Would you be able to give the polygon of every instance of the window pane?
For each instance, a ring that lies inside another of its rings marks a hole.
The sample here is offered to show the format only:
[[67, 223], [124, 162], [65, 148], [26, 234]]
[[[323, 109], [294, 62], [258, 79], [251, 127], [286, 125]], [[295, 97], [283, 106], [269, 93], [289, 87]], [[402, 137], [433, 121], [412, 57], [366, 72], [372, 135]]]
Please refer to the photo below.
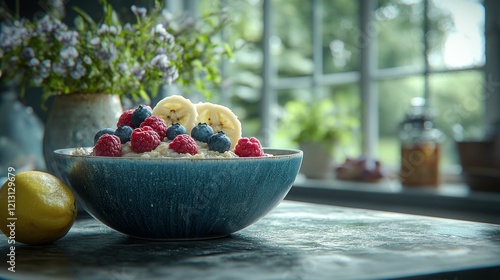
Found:
[[484, 8], [482, 3], [477, 0], [435, 0], [430, 2], [428, 15], [430, 20], [435, 23], [430, 25], [430, 29], [427, 35], [429, 42], [429, 63], [432, 68], [457, 68], [483, 65], [485, 61], [484, 50]]
[[312, 1], [292, 0], [274, 0], [272, 3], [272, 16], [273, 20], [272, 27], [271, 50], [273, 57], [273, 63], [277, 70], [279, 77], [291, 77], [309, 75], [313, 72], [311, 27], [311, 15]]
[[481, 139], [483, 136], [483, 123], [485, 99], [484, 94], [484, 76], [482, 72], [478, 71], [468, 71], [466, 72], [461, 72], [442, 74], [437, 74], [430, 76], [430, 87], [432, 96], [431, 105], [436, 110], [436, 115], [435, 122], [440, 130], [445, 133], [446, 138], [442, 148], [442, 153], [443, 165], [448, 166], [458, 164], [458, 160], [454, 140], [454, 128], [458, 132], [457, 125], [463, 126], [463, 136], [467, 139]]
[[[334, 157], [337, 162], [343, 162], [346, 157], [356, 157], [360, 155], [361, 147], [360, 138], [360, 101], [357, 84], [348, 84], [319, 88], [319, 95], [324, 97], [320, 100], [331, 100], [333, 107], [332, 113], [334, 118], [328, 119], [326, 115], [316, 125], [320, 127], [325, 127], [333, 124], [341, 130], [341, 138], [336, 150], [335, 149]], [[276, 132], [271, 141], [273, 146], [280, 147], [297, 148], [299, 143], [294, 143], [292, 139], [295, 134], [303, 129], [300, 125], [300, 121], [294, 122], [289, 122], [290, 111], [288, 111], [290, 103], [296, 100], [302, 100], [307, 103], [311, 101], [312, 93], [312, 88], [297, 89], [283, 90], [277, 92], [279, 103], [279, 109], [276, 111], [278, 115], [278, 124]]]
[[411, 99], [415, 97], [423, 97], [424, 80], [422, 76], [410, 77], [402, 79], [382, 81], [378, 83], [379, 101], [379, 139], [378, 156], [384, 166], [392, 168], [398, 168], [400, 160], [399, 124], [404, 119], [406, 111], [410, 106]]
[[[480, 71], [462, 72], [430, 75], [430, 82], [431, 99], [429, 104], [435, 113], [434, 123], [446, 136], [442, 149], [442, 158], [441, 165], [445, 168], [454, 167], [458, 162], [454, 140], [455, 135], [454, 130], [458, 129], [457, 125], [462, 125], [465, 138], [479, 139], [483, 134], [483, 127], [482, 120], [484, 112], [483, 75]], [[400, 145], [398, 137], [399, 123], [403, 120], [405, 112], [410, 106], [411, 98], [422, 96], [424, 83], [423, 76], [403, 79], [383, 81], [379, 83], [379, 131], [380, 139], [378, 155], [386, 166], [397, 168], [400, 158]]]
[[298, 127], [293, 128], [293, 123], [291, 114], [285, 107], [295, 100], [302, 100], [305, 102], [310, 102], [312, 97], [312, 88], [295, 88], [293, 89], [277, 90], [276, 93], [278, 99], [278, 103], [274, 111], [277, 122], [274, 133], [271, 136], [271, 146], [287, 148], [298, 148], [298, 144], [292, 139], [292, 135], [299, 131]]
[[[260, 98], [262, 83], [261, 71], [262, 65], [262, 52], [261, 45], [263, 24], [262, 23], [262, 1], [247, 0], [243, 1], [224, 1], [230, 12], [230, 24], [224, 31], [225, 40], [230, 43], [234, 50], [234, 55], [232, 59], [224, 64], [223, 75], [222, 88], [227, 91], [228, 100], [218, 100], [219, 95], [215, 93], [213, 102], [219, 102], [223, 101], [228, 104], [239, 118], [242, 123], [242, 135], [260, 137], [259, 132], [261, 123], [260, 116], [260, 106], [259, 102]], [[208, 5], [207, 10], [213, 9], [213, 5]], [[200, 1], [200, 3], [208, 3], [211, 1]]]
[[336, 107], [337, 111], [337, 121], [343, 124], [344, 130], [342, 133], [342, 138], [334, 155], [334, 159], [339, 163], [343, 163], [346, 157], [355, 158], [359, 157], [361, 154], [361, 118], [361, 102], [358, 84], [342, 84], [323, 88], [323, 90], [326, 94], [326, 96], [332, 100]]
[[379, 0], [379, 5], [375, 12], [375, 20], [372, 26], [368, 27], [369, 31], [368, 34], [362, 34], [364, 40], [377, 39], [377, 44], [378, 64], [379, 68], [404, 67], [410, 67], [418, 69], [422, 69], [424, 64], [423, 53], [423, 1], [419, 0]]
[[359, 29], [358, 2], [350, 0], [342, 0], [340, 1], [323, 1], [322, 15], [323, 51], [323, 69], [324, 73], [331, 73], [353, 71], [358, 69], [360, 48], [362, 47], [359, 42], [358, 38], [359, 34]]

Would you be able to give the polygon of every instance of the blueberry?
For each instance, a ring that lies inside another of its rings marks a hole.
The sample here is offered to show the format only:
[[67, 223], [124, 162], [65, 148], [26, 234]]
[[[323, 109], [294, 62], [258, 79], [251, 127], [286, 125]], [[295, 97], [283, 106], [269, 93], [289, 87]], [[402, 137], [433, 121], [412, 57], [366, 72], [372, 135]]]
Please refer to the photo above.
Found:
[[207, 143], [209, 139], [214, 133], [213, 129], [208, 125], [205, 123], [199, 123], [198, 125], [193, 128], [191, 132], [191, 136], [196, 140], [200, 141], [201, 142]]
[[120, 139], [122, 144], [123, 144], [129, 141], [133, 130], [130, 126], [125, 125], [121, 125], [123, 126], [118, 127], [114, 133], [114, 135], [118, 136]]
[[95, 145], [100, 137], [105, 134], [109, 134], [113, 135], [115, 131], [114, 129], [110, 128], [105, 128], [103, 129], [102, 129], [95, 134], [94, 139], [94, 145]]
[[173, 140], [176, 136], [183, 134], [187, 134], [185, 127], [178, 123], [174, 123], [176, 124], [173, 124], [167, 128], [166, 135], [169, 140]]
[[219, 131], [218, 133], [214, 134], [209, 138], [208, 143], [208, 149], [210, 150], [220, 152], [218, 153], [223, 153], [229, 150], [231, 146], [231, 142], [229, 138], [223, 131]]
[[152, 115], [152, 113], [149, 108], [146, 107], [142, 105], [141, 105], [133, 112], [131, 120], [132, 121], [132, 125], [136, 128], [140, 127], [140, 124], [148, 117]]

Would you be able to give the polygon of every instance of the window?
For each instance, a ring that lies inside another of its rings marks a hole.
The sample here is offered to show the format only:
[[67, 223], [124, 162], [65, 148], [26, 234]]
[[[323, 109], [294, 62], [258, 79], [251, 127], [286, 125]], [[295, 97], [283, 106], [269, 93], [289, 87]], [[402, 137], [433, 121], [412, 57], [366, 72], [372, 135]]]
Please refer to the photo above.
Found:
[[462, 1], [379, 1], [375, 14], [375, 21], [380, 30], [377, 34], [377, 87], [379, 98], [379, 135], [378, 154], [386, 162], [397, 162], [399, 153], [395, 129], [412, 97], [420, 96], [425, 97], [430, 105], [436, 111], [435, 123], [447, 135], [443, 145], [443, 166], [450, 167], [457, 163], [454, 141], [458, 126], [463, 126], [468, 137], [481, 138], [483, 129], [482, 117], [484, 107], [478, 95], [482, 95], [483, 67], [485, 62], [484, 51], [484, 6], [478, 1], [460, 0]]
[[[266, 146], [294, 147], [285, 133], [279, 129], [286, 102], [296, 99], [307, 100], [329, 98], [340, 104], [342, 117], [360, 119], [360, 125], [351, 130], [357, 141], [351, 141], [338, 150], [337, 160], [363, 153], [381, 159], [386, 167], [396, 168], [399, 163], [398, 126], [413, 97], [424, 97], [436, 113], [435, 122], [446, 135], [442, 163], [445, 169], [457, 166], [458, 161], [453, 140], [460, 132], [464, 138], [481, 138], [485, 130], [485, 119], [492, 119], [495, 109], [486, 111], [484, 91], [487, 76], [485, 72], [485, 4], [479, 0], [336, 0], [332, 1], [316, 0], [309, 1], [291, 0], [248, 0], [235, 2], [224, 1], [231, 12], [233, 23], [224, 34], [237, 48], [235, 57], [223, 67], [225, 77], [220, 101], [233, 107], [243, 122], [243, 135], [258, 135]], [[193, 1], [188, 7], [198, 7], [198, 12], [211, 7], [210, 1]], [[491, 1], [485, 1], [490, 5], [498, 5]], [[490, 74], [499, 72], [490, 70]]]
[[[222, 35], [236, 47], [235, 57], [222, 66], [224, 79], [216, 101], [231, 106], [243, 122], [243, 135], [257, 135], [266, 146], [295, 147], [280, 128], [285, 105], [289, 100], [300, 99], [308, 100], [326, 98], [332, 99], [340, 105], [344, 117], [360, 119], [360, 125], [352, 129], [355, 141], [351, 141], [337, 151], [337, 160], [341, 161], [347, 156], [354, 157], [363, 154], [380, 158], [386, 167], [396, 170], [399, 164], [398, 126], [413, 97], [424, 97], [436, 113], [435, 123], [447, 135], [443, 145], [442, 164], [445, 170], [456, 170], [458, 162], [454, 139], [458, 136], [468, 138], [480, 138], [485, 132], [485, 120], [495, 120], [496, 114], [495, 104], [486, 109], [484, 91], [487, 80], [485, 50], [485, 5], [496, 6], [495, 1], [467, 0], [310, 0], [261, 0], [229, 1], [217, 0], [229, 8], [232, 24]], [[190, 10], [194, 13], [200, 13], [213, 7], [213, 1], [167, 1], [167, 8], [177, 10]], [[488, 72], [496, 77], [498, 70], [493, 69]]]

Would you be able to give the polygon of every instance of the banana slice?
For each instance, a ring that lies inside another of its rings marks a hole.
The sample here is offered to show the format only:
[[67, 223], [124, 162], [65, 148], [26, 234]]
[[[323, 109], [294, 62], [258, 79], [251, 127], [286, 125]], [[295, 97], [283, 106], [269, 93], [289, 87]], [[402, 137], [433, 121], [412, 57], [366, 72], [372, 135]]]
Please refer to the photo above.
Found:
[[199, 103], [195, 105], [198, 115], [198, 123], [206, 123], [213, 128], [214, 132], [222, 131], [230, 138], [231, 142], [231, 150], [233, 150], [242, 133], [241, 128], [241, 123], [236, 115], [228, 108], [222, 105], [207, 102], [203, 103]]
[[152, 111], [152, 114], [160, 117], [165, 120], [166, 124], [169, 126], [175, 123], [178, 123], [184, 126], [189, 134], [194, 126], [197, 125], [197, 111], [194, 105], [190, 100], [183, 97], [179, 95], [172, 95], [174, 96], [169, 96], [159, 101]]

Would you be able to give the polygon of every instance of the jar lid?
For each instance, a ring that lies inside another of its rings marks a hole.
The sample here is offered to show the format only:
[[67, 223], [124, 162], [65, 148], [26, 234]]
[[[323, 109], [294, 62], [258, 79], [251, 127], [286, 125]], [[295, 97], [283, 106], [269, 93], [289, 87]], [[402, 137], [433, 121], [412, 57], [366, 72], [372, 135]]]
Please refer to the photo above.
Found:
[[402, 123], [415, 122], [422, 122], [431, 121], [433, 117], [433, 113], [431, 109], [427, 106], [426, 105], [426, 101], [424, 98], [420, 97], [416, 97], [411, 100], [411, 106], [408, 110], [405, 115], [405, 119]]

